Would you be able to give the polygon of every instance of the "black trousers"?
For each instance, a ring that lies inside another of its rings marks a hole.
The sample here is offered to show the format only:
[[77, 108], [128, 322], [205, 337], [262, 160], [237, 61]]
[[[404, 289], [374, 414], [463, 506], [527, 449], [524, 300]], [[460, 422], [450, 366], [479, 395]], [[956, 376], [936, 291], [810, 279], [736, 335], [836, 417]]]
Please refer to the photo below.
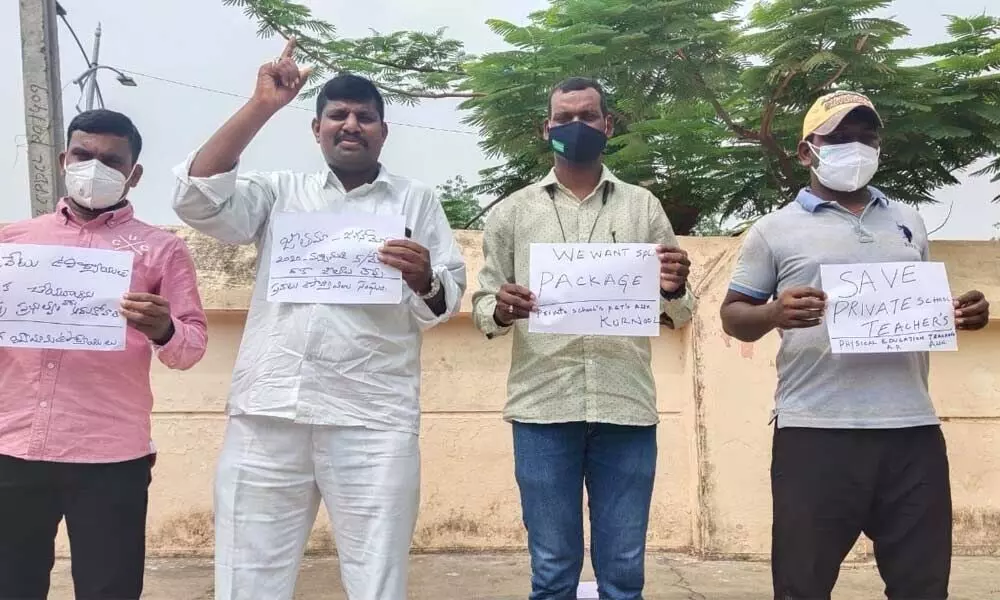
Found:
[[841, 564], [863, 531], [873, 542], [877, 566], [886, 585], [885, 594], [891, 600], [940, 600], [947, 599], [952, 550], [952, 506], [946, 445], [940, 426], [885, 430], [851, 430], [789, 428], [775, 429], [771, 472], [774, 516], [772, 536], [772, 568], [775, 600], [828, 600], [837, 580]]
[[44, 600], [49, 592], [51, 570], [54, 563], [54, 542], [60, 521], [65, 517], [70, 546], [75, 597], [79, 600], [137, 600], [142, 592], [145, 554], [145, 524], [153, 456], [120, 463], [104, 464], [78, 464], [28, 461], [0, 455], [0, 600]]

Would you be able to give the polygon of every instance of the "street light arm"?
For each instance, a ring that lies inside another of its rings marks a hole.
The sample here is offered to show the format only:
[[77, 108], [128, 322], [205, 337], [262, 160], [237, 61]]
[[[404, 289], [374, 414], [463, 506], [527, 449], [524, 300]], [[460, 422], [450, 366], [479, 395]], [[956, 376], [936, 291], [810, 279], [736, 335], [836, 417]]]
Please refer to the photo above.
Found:
[[106, 69], [111, 71], [118, 75], [120, 81], [123, 79], [129, 80], [133, 79], [118, 69], [107, 65], [97, 65], [89, 68], [71, 82], [74, 84], [80, 85], [85, 79], [99, 70]]

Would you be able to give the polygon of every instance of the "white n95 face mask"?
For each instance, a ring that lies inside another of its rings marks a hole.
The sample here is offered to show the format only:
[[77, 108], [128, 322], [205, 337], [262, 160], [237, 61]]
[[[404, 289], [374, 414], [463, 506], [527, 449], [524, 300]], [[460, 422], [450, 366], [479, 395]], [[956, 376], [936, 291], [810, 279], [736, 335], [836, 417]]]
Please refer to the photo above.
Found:
[[828, 145], [819, 147], [809, 144], [812, 151], [818, 159], [819, 165], [812, 169], [820, 182], [826, 187], [833, 190], [844, 192], [852, 192], [860, 189], [869, 183], [878, 169], [880, 154], [879, 150], [859, 142], [842, 144]]
[[120, 202], [125, 193], [125, 187], [128, 179], [120, 172], [107, 166], [95, 159], [65, 165], [65, 183], [68, 195], [80, 206], [93, 210], [103, 210]]

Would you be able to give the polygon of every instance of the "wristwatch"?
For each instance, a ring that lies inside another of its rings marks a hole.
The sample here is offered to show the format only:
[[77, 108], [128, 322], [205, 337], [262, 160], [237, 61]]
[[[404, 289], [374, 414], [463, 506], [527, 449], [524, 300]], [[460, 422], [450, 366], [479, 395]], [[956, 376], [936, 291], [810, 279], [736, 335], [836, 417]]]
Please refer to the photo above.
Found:
[[438, 295], [441, 289], [441, 284], [440, 280], [437, 275], [433, 275], [430, 288], [428, 292], [419, 296], [421, 299], [426, 300], [432, 299]]
[[685, 284], [673, 292], [664, 292], [661, 288], [660, 293], [661, 298], [668, 301], [676, 300], [682, 298], [686, 295], [687, 292], [686, 281]]

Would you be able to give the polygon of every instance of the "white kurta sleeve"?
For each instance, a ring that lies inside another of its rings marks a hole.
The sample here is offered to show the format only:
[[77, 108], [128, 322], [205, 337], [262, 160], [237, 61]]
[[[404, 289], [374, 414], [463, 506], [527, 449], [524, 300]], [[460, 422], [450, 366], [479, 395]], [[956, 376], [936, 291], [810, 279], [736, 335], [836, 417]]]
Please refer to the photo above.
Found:
[[176, 177], [173, 200], [174, 211], [183, 222], [199, 232], [229, 244], [247, 244], [255, 242], [266, 224], [275, 199], [274, 185], [271, 175], [264, 173], [238, 174], [238, 164], [231, 171], [208, 177], [200, 178], [190, 176], [190, 167], [197, 153], [195, 152], [173, 170]]

